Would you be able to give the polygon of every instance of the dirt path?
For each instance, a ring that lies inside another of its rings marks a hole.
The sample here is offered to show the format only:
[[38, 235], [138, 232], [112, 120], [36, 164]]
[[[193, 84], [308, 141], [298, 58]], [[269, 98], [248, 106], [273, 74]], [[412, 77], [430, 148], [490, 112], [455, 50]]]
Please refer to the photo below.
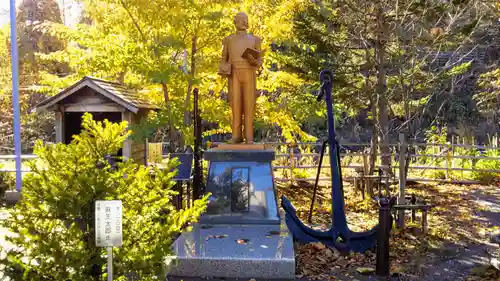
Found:
[[[499, 187], [493, 186], [482, 186], [473, 188], [460, 195], [467, 205], [465, 210], [469, 212], [471, 224], [467, 226], [452, 228], [462, 238], [458, 241], [445, 243], [440, 247], [432, 249], [426, 257], [420, 257], [414, 260], [413, 266], [418, 268], [421, 273], [418, 277], [409, 275], [404, 279], [413, 280], [427, 280], [431, 281], [440, 280], [499, 280], [497, 275], [491, 274], [495, 270], [489, 269], [490, 259], [494, 256], [498, 254], [498, 244], [491, 242], [491, 238], [497, 235], [500, 225], [500, 191]], [[463, 218], [463, 214], [457, 215], [456, 219], [459, 220]], [[451, 209], [456, 206], [447, 206]], [[441, 196], [448, 196], [446, 193]]]

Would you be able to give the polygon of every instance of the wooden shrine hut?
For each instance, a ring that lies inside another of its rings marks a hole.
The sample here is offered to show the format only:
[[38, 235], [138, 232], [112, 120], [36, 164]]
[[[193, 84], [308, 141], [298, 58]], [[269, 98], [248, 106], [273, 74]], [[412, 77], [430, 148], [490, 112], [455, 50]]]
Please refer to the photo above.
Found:
[[[78, 135], [81, 131], [81, 125], [82, 117], [85, 112], [90, 112], [93, 116], [94, 120], [101, 121], [106, 119], [112, 122], [117, 122], [126, 121], [130, 124], [137, 124], [142, 119], [147, 117], [149, 111], [158, 109], [159, 108], [143, 98], [137, 91], [132, 90], [121, 84], [91, 77], [84, 77], [83, 79], [54, 96], [43, 101], [36, 106], [36, 112], [54, 111], [56, 115], [55, 122], [56, 142], [65, 143], [70, 143], [73, 135]], [[146, 151], [144, 143], [135, 143], [130, 140], [126, 140], [118, 156], [135, 159], [139, 163], [144, 162]]]

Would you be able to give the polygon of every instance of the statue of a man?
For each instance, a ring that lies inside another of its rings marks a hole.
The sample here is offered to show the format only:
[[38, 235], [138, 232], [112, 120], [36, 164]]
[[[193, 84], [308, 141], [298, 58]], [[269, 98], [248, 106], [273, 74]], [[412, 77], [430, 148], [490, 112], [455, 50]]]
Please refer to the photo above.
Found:
[[244, 119], [244, 128], [246, 143], [253, 143], [253, 126], [256, 96], [256, 73], [258, 69], [262, 65], [261, 46], [261, 42], [260, 38], [247, 33], [248, 25], [248, 17], [245, 13], [239, 12], [234, 18], [234, 24], [237, 32], [225, 38], [224, 37], [222, 57], [219, 66], [219, 74], [228, 77], [228, 96], [232, 111], [232, 143], [240, 143], [243, 141], [242, 134], [242, 119]]

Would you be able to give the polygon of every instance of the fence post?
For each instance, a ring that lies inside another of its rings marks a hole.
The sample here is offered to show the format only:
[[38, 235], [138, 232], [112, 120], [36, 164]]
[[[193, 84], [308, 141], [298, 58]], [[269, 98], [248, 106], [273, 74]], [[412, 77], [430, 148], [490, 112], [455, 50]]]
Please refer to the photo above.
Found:
[[388, 198], [380, 198], [379, 203], [379, 228], [377, 232], [376, 257], [376, 274], [379, 276], [388, 276], [390, 272], [390, 252], [389, 245], [390, 231], [392, 227], [391, 222], [391, 209], [390, 202]]
[[454, 161], [453, 161], [455, 146], [455, 136], [452, 136], [451, 145], [451, 168], [453, 171], [454, 167]]
[[[373, 187], [372, 183], [369, 177], [370, 173], [368, 164], [368, 155], [367, 155], [363, 152], [362, 160], [363, 162], [363, 175], [361, 178], [361, 183], [364, 188], [362, 188], [362, 193], [367, 192], [368, 192], [369, 196], [372, 197], [374, 196]], [[364, 199], [364, 194], [362, 195], [363, 199]]]
[[146, 138], [144, 144], [145, 145], [144, 150], [144, 165], [147, 166], [148, 166], [149, 162], [148, 160], [149, 158], [149, 143], [148, 138]]
[[447, 181], [450, 177], [449, 171], [450, 169], [451, 156], [452, 144], [448, 144], [447, 147], [446, 155], [445, 166], [446, 170], [445, 171], [445, 178]]
[[[407, 164], [406, 161], [406, 153], [407, 145], [405, 136], [402, 132], [399, 136], [399, 141], [400, 145], [399, 150], [399, 191], [398, 204], [401, 205], [405, 204], [405, 191], [406, 179], [405, 168]], [[398, 212], [398, 221], [397, 223], [399, 228], [401, 229], [405, 227], [405, 210], [401, 208]]]
[[[463, 145], [465, 144], [464, 139], [463, 137], [457, 136], [457, 140], [458, 140], [459, 147], [461, 147], [460, 151], [463, 152], [464, 148]], [[466, 159], [461, 159], [460, 161], [460, 165], [463, 169], [464, 166], [464, 162], [468, 160]], [[461, 176], [463, 179], [464, 175], [464, 171], [462, 170], [461, 170]]]
[[364, 152], [363, 155], [363, 170], [366, 176], [367, 175], [369, 174], [369, 168], [368, 163], [369, 165], [368, 161], [369, 163], [368, 158], [368, 154], [367, 156]]

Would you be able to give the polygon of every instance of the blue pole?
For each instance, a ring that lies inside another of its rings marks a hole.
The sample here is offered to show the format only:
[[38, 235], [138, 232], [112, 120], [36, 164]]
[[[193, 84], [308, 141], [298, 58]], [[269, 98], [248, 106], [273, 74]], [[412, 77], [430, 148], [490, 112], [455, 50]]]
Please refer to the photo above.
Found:
[[19, 93], [19, 74], [17, 36], [17, 32], [16, 28], [17, 24], [16, 19], [16, 0], [10, 0], [10, 17], [11, 39], [11, 43], [12, 87], [12, 99], [14, 119], [14, 142], [15, 146], [16, 166], [16, 189], [19, 193], [21, 190], [22, 183], [21, 162], [21, 149], [20, 126], [20, 116]]

